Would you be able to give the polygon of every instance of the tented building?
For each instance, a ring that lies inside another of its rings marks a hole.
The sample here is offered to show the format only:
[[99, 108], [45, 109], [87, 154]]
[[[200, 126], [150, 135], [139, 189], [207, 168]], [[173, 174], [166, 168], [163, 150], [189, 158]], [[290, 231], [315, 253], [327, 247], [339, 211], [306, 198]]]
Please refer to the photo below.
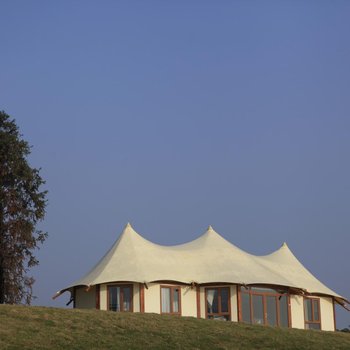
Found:
[[274, 326], [312, 329], [335, 330], [335, 303], [346, 306], [348, 301], [323, 284], [310, 273], [296, 258], [285, 243], [277, 251], [265, 256], [257, 256], [246, 253], [223, 238], [210, 227], [202, 236], [190, 242], [174, 246], [163, 246], [150, 242], [136, 232], [128, 223], [119, 238], [105, 255], [84, 277], [58, 292], [55, 297], [66, 291], [70, 291], [75, 308], [94, 308], [122, 312], [142, 312], [179, 315], [220, 320], [235, 321]]

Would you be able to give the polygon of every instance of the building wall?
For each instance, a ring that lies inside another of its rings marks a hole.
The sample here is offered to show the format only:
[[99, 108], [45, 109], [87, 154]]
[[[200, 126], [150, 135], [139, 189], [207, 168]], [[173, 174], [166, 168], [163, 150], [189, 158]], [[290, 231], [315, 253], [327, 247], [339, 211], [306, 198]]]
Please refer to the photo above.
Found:
[[147, 283], [147, 288], [144, 288], [144, 298], [145, 312], [156, 313], [160, 314], [160, 284], [153, 283], [149, 283], [148, 285]]
[[321, 297], [320, 300], [321, 326], [322, 330], [329, 331], [335, 331], [334, 322], [333, 302], [332, 298], [326, 297]]
[[[197, 317], [197, 289], [190, 286], [181, 286], [181, 312], [182, 316], [186, 316]], [[144, 290], [144, 306], [145, 312], [152, 313], [156, 313], [160, 314], [160, 285], [165, 285], [167, 284], [149, 283]], [[294, 328], [305, 329], [304, 314], [304, 300], [303, 296], [295, 295], [290, 295], [291, 327]], [[333, 301], [331, 297], [320, 297], [320, 304], [321, 326], [322, 330], [329, 331], [335, 331]], [[85, 287], [76, 288], [75, 295], [75, 308], [96, 308], [96, 287], [91, 287], [87, 292]], [[230, 288], [231, 320], [237, 322], [238, 320], [237, 293], [237, 287], [231, 284]], [[140, 290], [139, 283], [133, 283], [133, 308], [134, 312], [140, 312]], [[206, 318], [206, 312], [205, 287], [199, 287], [200, 309], [200, 318]], [[100, 285], [100, 310], [107, 310], [107, 283]], [[172, 286], [175, 284], [168, 284]]]
[[105, 284], [101, 284], [100, 287], [100, 310], [107, 310], [107, 285]]
[[[332, 298], [328, 297], [319, 297], [320, 301], [321, 328], [322, 330], [327, 331], [334, 331], [334, 322], [333, 303]], [[304, 300], [303, 296], [291, 295], [290, 300], [291, 298], [291, 318], [292, 328], [296, 328], [305, 329], [304, 314]]]
[[[165, 285], [174, 286], [174, 284], [156, 283], [149, 283], [144, 289], [144, 304], [145, 312], [154, 313], [161, 313], [160, 304], [161, 304], [160, 297], [160, 286]], [[197, 317], [197, 301], [196, 288], [192, 288], [189, 286], [181, 285], [183, 286], [179, 286], [181, 290], [181, 312], [182, 316], [188, 316]], [[139, 283], [133, 283], [133, 308], [134, 312], [140, 312], [140, 290]], [[107, 310], [107, 284], [101, 284], [100, 287], [100, 310]], [[76, 297], [80, 300], [82, 298], [81, 293]], [[202, 298], [204, 298], [204, 294], [202, 292]], [[93, 306], [91, 303], [91, 307], [95, 307], [95, 304]], [[81, 301], [78, 305], [82, 305]]]
[[[156, 313], [161, 313], [161, 309], [160, 290], [160, 286], [166, 285], [173, 286], [177, 284], [155, 283], [150, 283], [146, 285], [149, 288], [144, 288], [144, 296], [145, 312]], [[181, 312], [182, 316], [188, 316], [197, 317], [196, 288], [191, 288], [190, 286], [180, 285], [181, 293]]]
[[231, 304], [231, 320], [235, 322], [238, 322], [238, 313], [237, 294], [237, 287], [236, 285], [232, 285], [230, 286]]
[[182, 316], [186, 316], [197, 317], [197, 296], [196, 287], [186, 286], [181, 286], [181, 308]]
[[91, 287], [88, 291], [86, 291], [86, 287], [79, 287], [81, 288], [76, 288], [75, 295], [75, 306], [76, 308], [87, 309], [95, 308], [96, 306], [96, 291], [95, 287]]
[[303, 296], [297, 295], [292, 295], [290, 296], [291, 308], [291, 324], [292, 328], [296, 328], [303, 329], [305, 328], [304, 319], [304, 311], [303, 300]]
[[139, 289], [140, 291], [139, 284], [140, 283], [133, 283], [133, 294], [134, 292], [133, 299], [133, 311], [136, 312], [140, 312], [140, 296]]
[[206, 303], [205, 298], [205, 289], [204, 287], [200, 287], [200, 318], [205, 318]]

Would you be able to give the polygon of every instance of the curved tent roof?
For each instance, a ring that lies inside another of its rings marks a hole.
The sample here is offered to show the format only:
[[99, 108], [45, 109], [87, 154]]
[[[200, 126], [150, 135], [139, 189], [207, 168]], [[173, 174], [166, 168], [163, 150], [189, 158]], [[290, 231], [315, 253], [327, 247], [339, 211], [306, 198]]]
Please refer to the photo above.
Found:
[[245, 252], [226, 240], [210, 227], [202, 236], [188, 243], [172, 246], [164, 246], [153, 243], [140, 236], [128, 223], [120, 236], [110, 249], [102, 258], [85, 276], [58, 292], [57, 296], [67, 290], [71, 290], [74, 286], [89, 286], [118, 281], [125, 281], [145, 283], [157, 281], [175, 281], [188, 284], [193, 283], [201, 284], [210, 283], [229, 283], [246, 285], [265, 284], [288, 287], [303, 292], [313, 294], [322, 294], [332, 296], [342, 305], [348, 301], [330, 289], [313, 276], [298, 260], [289, 249], [285, 242], [280, 249], [266, 256], [256, 256]]

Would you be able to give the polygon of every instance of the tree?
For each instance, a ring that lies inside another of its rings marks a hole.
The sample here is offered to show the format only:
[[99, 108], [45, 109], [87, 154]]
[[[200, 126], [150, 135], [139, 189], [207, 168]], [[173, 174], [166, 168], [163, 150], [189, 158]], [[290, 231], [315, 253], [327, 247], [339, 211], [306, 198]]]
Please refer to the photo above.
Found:
[[45, 183], [39, 174], [40, 169], [31, 168], [27, 159], [32, 147], [22, 138], [14, 119], [0, 110], [0, 304], [7, 303], [12, 304], [23, 303], [30, 304], [33, 298], [32, 287], [35, 281], [33, 277], [27, 275], [29, 269], [39, 263], [34, 254], [34, 250], [39, 248], [39, 244], [43, 243], [47, 237], [47, 233], [36, 229], [37, 224], [44, 218], [45, 212], [47, 191], [41, 191], [40, 187]]

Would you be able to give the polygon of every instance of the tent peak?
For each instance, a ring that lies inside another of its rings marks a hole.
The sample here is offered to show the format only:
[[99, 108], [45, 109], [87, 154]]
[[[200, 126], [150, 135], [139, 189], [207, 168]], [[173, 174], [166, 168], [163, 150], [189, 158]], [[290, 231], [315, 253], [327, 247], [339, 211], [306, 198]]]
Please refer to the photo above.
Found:
[[120, 238], [126, 234], [127, 235], [131, 234], [135, 234], [136, 232], [130, 223], [129, 221], [125, 226], [123, 230], [121, 236], [120, 234]]
[[286, 242], [283, 242], [283, 243], [280, 249], [283, 249], [288, 251], [293, 255], [294, 255]]
[[209, 225], [207, 229], [207, 231], [214, 231], [213, 227], [210, 225]]
[[134, 231], [134, 229], [131, 224], [132, 223], [128, 222], [127, 223], [124, 228], [123, 232], [128, 231]]

